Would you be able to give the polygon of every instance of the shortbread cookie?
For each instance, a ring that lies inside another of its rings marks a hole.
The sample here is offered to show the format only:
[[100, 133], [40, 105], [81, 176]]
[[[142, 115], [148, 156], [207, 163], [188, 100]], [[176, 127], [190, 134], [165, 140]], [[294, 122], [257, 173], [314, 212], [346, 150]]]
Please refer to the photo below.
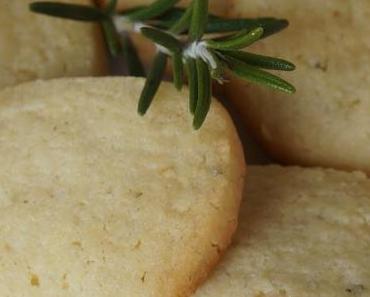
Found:
[[362, 173], [349, 173], [331, 170], [294, 168], [290, 167], [256, 167], [250, 166], [248, 171], [244, 205], [242, 207], [238, 229], [233, 245], [209, 280], [196, 292], [195, 297], [319, 297], [370, 297], [370, 180]]
[[232, 16], [272, 16], [289, 19], [290, 24], [289, 28], [275, 36], [256, 43], [252, 50], [262, 54], [286, 58], [296, 64], [297, 70], [291, 73], [277, 73], [294, 84], [297, 89], [296, 95], [289, 95], [257, 86], [235, 79], [226, 85], [228, 97], [239, 107], [250, 130], [276, 159], [291, 164], [316, 165], [347, 169], [359, 169], [370, 172], [370, 66], [370, 24], [370, 1], [366, 0], [343, 1], [339, 0], [317, 1], [312, 0], [306, 1], [282, 0], [277, 4], [274, 0], [252, 1], [232, 0]]
[[[36, 1], [26, 0], [16, 0], [12, 1], [0, 0], [0, 88], [40, 78], [49, 78], [69, 76], [94, 76], [106, 73], [106, 59], [100, 30], [97, 25], [86, 23], [55, 18], [36, 14], [29, 11], [29, 4]], [[88, 0], [64, 1], [88, 5], [92, 2]]]
[[75, 296], [82, 297], [142, 296], [161, 297], [188, 296], [214, 265], [228, 244], [236, 226], [244, 173], [244, 161], [239, 140], [231, 120], [221, 105], [215, 101], [205, 124], [200, 131], [193, 131], [188, 110], [188, 91], [177, 92], [171, 84], [164, 83], [147, 115], [143, 118], [136, 113], [137, 101], [145, 80], [130, 78], [65, 79], [27, 83], [14, 88], [7, 88], [0, 93], [0, 296], [63, 297]]

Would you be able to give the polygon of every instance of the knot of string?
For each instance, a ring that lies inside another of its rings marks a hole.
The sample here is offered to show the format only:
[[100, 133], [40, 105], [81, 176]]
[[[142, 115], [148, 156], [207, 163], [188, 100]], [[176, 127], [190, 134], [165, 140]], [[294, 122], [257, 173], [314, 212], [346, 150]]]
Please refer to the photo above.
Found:
[[184, 53], [184, 57], [187, 58], [192, 58], [197, 59], [195, 58], [200, 58], [205, 62], [210, 65], [212, 69], [216, 69], [217, 68], [217, 64], [215, 59], [212, 54], [207, 47], [205, 41], [196, 41], [192, 43], [185, 49]]
[[113, 19], [114, 24], [118, 32], [121, 33], [131, 32], [140, 33], [141, 28], [145, 26], [145, 24], [141, 22], [134, 22], [128, 18], [123, 16], [114, 16]]

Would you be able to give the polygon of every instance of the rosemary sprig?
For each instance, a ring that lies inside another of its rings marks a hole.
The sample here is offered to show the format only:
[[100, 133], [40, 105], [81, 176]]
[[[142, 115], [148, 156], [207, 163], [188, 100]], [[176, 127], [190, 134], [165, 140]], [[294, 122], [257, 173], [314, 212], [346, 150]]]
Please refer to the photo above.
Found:
[[[106, 6], [100, 9], [88, 6], [44, 1], [32, 3], [29, 8], [34, 12], [79, 21], [96, 22], [101, 23], [109, 52], [112, 57], [121, 55], [125, 57], [130, 75], [144, 76], [144, 69], [129, 35], [131, 30], [143, 35], [156, 44], [158, 50], [148, 74], [147, 79], [139, 100], [138, 109], [139, 114], [144, 115], [148, 110], [162, 81], [167, 63], [168, 58], [172, 59], [173, 81], [176, 88], [180, 90], [184, 83], [185, 74], [189, 85], [189, 110], [194, 117], [193, 122], [193, 127], [198, 130], [205, 121], [210, 108], [212, 95], [212, 79], [223, 84], [225, 71], [229, 70], [237, 76], [248, 81], [289, 93], [295, 93], [294, 86], [282, 79], [261, 69], [291, 71], [295, 69], [294, 64], [285, 60], [246, 52], [240, 50], [258, 41], [282, 30], [288, 26], [288, 21], [283, 19], [267, 18], [245, 19], [227, 19], [217, 16], [208, 14], [208, 0], [193, 0], [189, 6], [185, 9], [174, 7], [179, 0], [156, 0], [151, 5], [118, 12], [116, 8], [117, 0], [111, 0]], [[210, 38], [209, 33], [215, 33], [218, 37]]]

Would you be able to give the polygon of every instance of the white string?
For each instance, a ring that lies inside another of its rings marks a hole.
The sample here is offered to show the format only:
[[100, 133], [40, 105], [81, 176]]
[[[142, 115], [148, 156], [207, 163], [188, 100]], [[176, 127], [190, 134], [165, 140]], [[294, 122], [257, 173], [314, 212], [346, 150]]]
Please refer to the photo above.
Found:
[[206, 42], [202, 41], [200, 42], [194, 42], [189, 45], [185, 50], [184, 53], [184, 57], [197, 58], [201, 58], [202, 60], [210, 65], [212, 69], [216, 69], [217, 68], [217, 64], [213, 56], [208, 49], [206, 45]]
[[160, 45], [156, 43], [155, 43], [157, 50], [158, 51], [163, 53], [169, 56], [172, 56], [172, 54], [167, 48]]
[[137, 33], [140, 33], [141, 29], [146, 26], [148, 26], [143, 23], [139, 22], [134, 22], [133, 25], [133, 31]]
[[129, 18], [122, 16], [114, 16], [113, 19], [114, 24], [119, 34], [120, 33], [131, 32], [140, 33], [141, 28], [147, 25], [141, 22], [132, 22]]

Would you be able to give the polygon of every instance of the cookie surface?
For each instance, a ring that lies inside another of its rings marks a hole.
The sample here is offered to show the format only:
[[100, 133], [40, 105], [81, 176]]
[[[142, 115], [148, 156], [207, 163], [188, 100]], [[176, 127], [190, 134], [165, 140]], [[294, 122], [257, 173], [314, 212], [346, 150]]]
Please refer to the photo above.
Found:
[[[0, 88], [40, 78], [49, 78], [69, 76], [92, 76], [106, 73], [106, 59], [100, 29], [94, 25], [35, 14], [29, 11], [29, 4], [36, 1], [26, 0], [18, 0], [14, 1], [0, 0]], [[80, 0], [74, 1], [70, 0], [65, 2], [90, 5], [92, 1], [86, 0]]]
[[229, 98], [234, 101], [243, 114], [249, 129], [275, 158], [285, 163], [331, 167], [346, 169], [359, 169], [370, 172], [370, 119], [369, 115], [370, 105], [370, 43], [369, 34], [370, 2], [366, 0], [355, 0], [351, 1], [331, 0], [324, 3], [311, 0], [307, 1], [281, 0], [277, 6], [274, 0], [258, 1], [232, 0], [232, 16], [271, 16], [288, 19], [291, 25], [284, 31], [255, 44], [250, 50], [262, 54], [284, 58], [296, 63], [297, 69], [291, 73], [277, 73], [282, 77], [293, 83], [297, 89], [296, 95], [288, 95], [233, 79], [231, 83], [226, 85]]
[[362, 173], [348, 173], [334, 170], [306, 169], [289, 167], [285, 168], [276, 166], [259, 167], [249, 166], [245, 193], [237, 232], [231, 247], [226, 253], [224, 258], [206, 283], [196, 292], [195, 297], [284, 297], [288, 296], [295, 297], [346, 297], [350, 296], [363, 297], [370, 296], [370, 180]]
[[236, 225], [244, 173], [244, 162], [239, 140], [229, 116], [219, 103], [214, 102], [209, 116], [203, 128], [197, 132], [192, 129], [188, 106], [187, 91], [179, 93], [168, 83], [163, 84], [153, 105], [145, 117], [137, 116], [137, 100], [145, 80], [132, 78], [83, 79], [63, 79], [22, 84], [14, 88], [7, 88], [0, 92], [0, 220], [0, 295], [4, 297], [33, 297], [68, 296], [91, 297], [132, 296], [168, 297], [189, 295], [218, 260], [221, 252], [227, 247]]

